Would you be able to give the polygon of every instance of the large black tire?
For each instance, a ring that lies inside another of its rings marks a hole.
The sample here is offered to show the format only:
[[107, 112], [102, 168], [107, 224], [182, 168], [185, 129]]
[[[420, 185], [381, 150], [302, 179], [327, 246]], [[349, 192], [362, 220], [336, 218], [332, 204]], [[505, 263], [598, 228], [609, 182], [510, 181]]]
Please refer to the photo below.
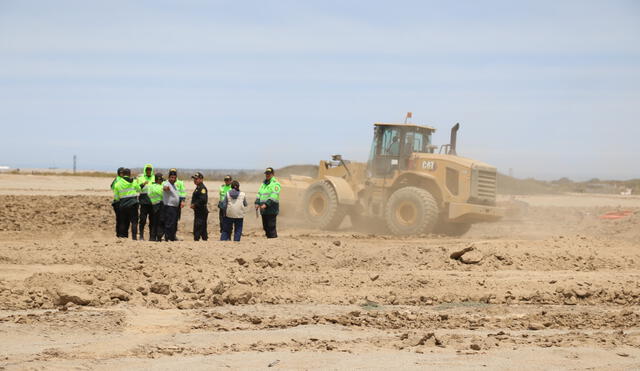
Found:
[[468, 232], [472, 225], [468, 223], [453, 223], [444, 221], [440, 221], [436, 227], [434, 232], [440, 234], [451, 236], [461, 236]]
[[346, 207], [339, 205], [337, 194], [332, 185], [326, 181], [320, 181], [311, 185], [306, 192], [303, 200], [304, 214], [306, 219], [314, 228], [325, 229], [337, 229], [342, 222], [346, 214]]
[[398, 235], [415, 235], [425, 233], [432, 233], [438, 223], [439, 211], [435, 198], [427, 191], [423, 189], [415, 187], [405, 187], [397, 190], [392, 194], [387, 203], [385, 210], [385, 221], [391, 233]]

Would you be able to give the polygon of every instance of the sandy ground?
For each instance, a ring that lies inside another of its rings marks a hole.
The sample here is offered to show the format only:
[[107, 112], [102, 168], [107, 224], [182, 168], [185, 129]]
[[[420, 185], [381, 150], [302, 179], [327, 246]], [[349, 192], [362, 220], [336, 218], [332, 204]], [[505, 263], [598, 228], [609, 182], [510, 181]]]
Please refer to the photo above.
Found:
[[[640, 203], [639, 197], [580, 195], [518, 197], [523, 212], [498, 223], [476, 225], [463, 237], [426, 236], [401, 238], [348, 229], [348, 220], [338, 232], [309, 231], [287, 209], [279, 222], [280, 239], [266, 241], [253, 214], [246, 217], [246, 234], [241, 243], [217, 242], [217, 214], [210, 214], [210, 242], [190, 242], [191, 211], [186, 209], [178, 234], [185, 241], [166, 243], [118, 240], [112, 236], [114, 227], [108, 187], [111, 179], [56, 176], [0, 175], [0, 365], [1, 369], [182, 369], [257, 368], [333, 369], [338, 368], [395, 369], [449, 368], [454, 369], [639, 369], [640, 365]], [[623, 209], [637, 213], [618, 220], [599, 219], [604, 212]], [[450, 257], [468, 247], [474, 248], [457, 259]], [[257, 184], [244, 184], [244, 191], [255, 192]], [[218, 184], [209, 182], [210, 191]]]

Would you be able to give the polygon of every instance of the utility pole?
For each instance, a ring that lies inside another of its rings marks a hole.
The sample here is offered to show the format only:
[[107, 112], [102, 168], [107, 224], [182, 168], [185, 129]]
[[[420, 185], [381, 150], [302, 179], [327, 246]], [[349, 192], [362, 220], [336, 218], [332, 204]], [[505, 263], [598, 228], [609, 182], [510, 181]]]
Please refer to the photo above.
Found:
[[73, 155], [73, 174], [76, 174], [76, 170], [77, 156], [75, 155]]

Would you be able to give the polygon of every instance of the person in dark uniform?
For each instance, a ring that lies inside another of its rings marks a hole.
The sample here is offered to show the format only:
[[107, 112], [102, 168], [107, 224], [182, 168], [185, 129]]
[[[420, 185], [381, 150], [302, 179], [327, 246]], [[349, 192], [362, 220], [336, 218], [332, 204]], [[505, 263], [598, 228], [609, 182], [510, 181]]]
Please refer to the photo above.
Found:
[[208, 192], [206, 187], [203, 182], [203, 174], [197, 171], [192, 177], [196, 188], [193, 193], [190, 206], [194, 211], [194, 221], [193, 230], [194, 240], [199, 241], [201, 237], [203, 241], [208, 240], [207, 226], [208, 210], [207, 204], [208, 202]]
[[[118, 227], [121, 223], [121, 218], [119, 210], [119, 205], [120, 201], [115, 199], [115, 196], [112, 202], [112, 207], [114, 211], [115, 217], [115, 227], [116, 237], [122, 237], [119, 232], [119, 227]], [[124, 168], [125, 167], [119, 167], [117, 170], [117, 175], [112, 182], [110, 187], [113, 192], [116, 183], [121, 179]]]

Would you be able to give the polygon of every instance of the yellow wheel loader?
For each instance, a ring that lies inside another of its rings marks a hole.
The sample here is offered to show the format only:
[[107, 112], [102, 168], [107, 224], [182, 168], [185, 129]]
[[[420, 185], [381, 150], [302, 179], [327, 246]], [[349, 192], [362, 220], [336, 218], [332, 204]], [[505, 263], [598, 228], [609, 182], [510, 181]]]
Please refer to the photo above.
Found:
[[452, 128], [450, 143], [439, 147], [432, 144], [431, 139], [435, 129], [428, 126], [409, 124], [375, 123], [373, 140], [369, 159], [366, 164], [344, 160], [341, 155], [333, 155], [331, 161], [321, 161], [316, 179], [303, 181], [311, 183], [302, 194], [302, 213], [312, 226], [321, 229], [334, 229], [339, 227], [348, 214], [353, 224], [383, 225], [394, 235], [416, 235], [430, 233], [461, 235], [467, 232], [473, 223], [497, 221], [504, 215], [505, 209], [496, 206], [497, 168], [482, 162], [458, 156], [456, 152], [456, 141], [459, 123]]

